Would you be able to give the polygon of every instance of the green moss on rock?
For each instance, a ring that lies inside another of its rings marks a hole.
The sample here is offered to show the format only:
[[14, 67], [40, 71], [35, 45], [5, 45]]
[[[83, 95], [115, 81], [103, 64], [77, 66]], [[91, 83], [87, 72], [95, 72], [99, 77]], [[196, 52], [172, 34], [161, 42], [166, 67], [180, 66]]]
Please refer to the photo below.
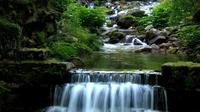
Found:
[[162, 66], [163, 81], [163, 85], [166, 87], [178, 89], [199, 89], [200, 87], [200, 83], [199, 85], [200, 79], [200, 65], [199, 63], [187, 62], [178, 62], [176, 63], [167, 63]]
[[136, 18], [130, 15], [124, 15], [126, 16], [122, 16], [118, 19], [117, 24], [119, 27], [127, 29], [128, 28], [132, 26], [136, 23]]
[[20, 85], [50, 85], [62, 83], [66, 82], [71, 79], [70, 78], [68, 71], [69, 70], [74, 67], [74, 65], [68, 62], [60, 62], [56, 60], [35, 61], [32, 60], [28, 61], [19, 61], [18, 62], [10, 61], [3, 62], [2, 60], [0, 63], [0, 80], [10, 83], [10, 82], [19, 84]]

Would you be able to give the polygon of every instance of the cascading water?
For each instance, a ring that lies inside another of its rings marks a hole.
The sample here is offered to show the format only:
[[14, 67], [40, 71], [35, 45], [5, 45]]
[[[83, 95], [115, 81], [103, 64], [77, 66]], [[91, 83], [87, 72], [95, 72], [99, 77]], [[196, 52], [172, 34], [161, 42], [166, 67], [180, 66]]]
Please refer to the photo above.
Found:
[[150, 76], [154, 76], [158, 77], [161, 74], [154, 72], [115, 72], [111, 71], [109, 72], [97, 71], [95, 72], [87, 71], [72, 72], [72, 83], [65, 84], [63, 87], [57, 86], [55, 90], [54, 101], [54, 106], [47, 109], [47, 112], [160, 112], [158, 111], [167, 112], [167, 98], [166, 93], [164, 88], [157, 85], [157, 78], [153, 79], [156, 85], [152, 85], [148, 84], [150, 81]]
[[[54, 99], [54, 106], [49, 107], [45, 112], [167, 112], [168, 110], [167, 100], [167, 96], [166, 92], [164, 88], [158, 85], [158, 80], [161, 75], [160, 73], [147, 71], [134, 71], [136, 72], [130, 71], [123, 72], [109, 71], [91, 71], [77, 70], [71, 72], [72, 76], [71, 83], [68, 83], [62, 86], [58, 86], [55, 88]], [[123, 44], [123, 50], [130, 48], [130, 47], [124, 44], [132, 43], [134, 50], [138, 46], [148, 46], [136, 38], [132, 38], [133, 35], [127, 36]], [[104, 47], [102, 49], [104, 53], [110, 49], [112, 51], [118, 48], [118, 45], [121, 49], [122, 47], [120, 44], [121, 43], [113, 45], [109, 44], [104, 44]], [[118, 10], [115, 10], [115, 14], [107, 16], [107, 19], [111, 19], [116, 17], [124, 13], [128, 13], [129, 10], [126, 10], [118, 12]], [[144, 8], [145, 12], [151, 8], [154, 5], [152, 1], [151, 3], [146, 5], [150, 6]], [[104, 30], [111, 30], [115, 25], [110, 28], [105, 23]], [[141, 7], [137, 7], [142, 10], [142, 4]], [[121, 28], [117, 30], [122, 30]], [[91, 62], [94, 63], [94, 61]]]

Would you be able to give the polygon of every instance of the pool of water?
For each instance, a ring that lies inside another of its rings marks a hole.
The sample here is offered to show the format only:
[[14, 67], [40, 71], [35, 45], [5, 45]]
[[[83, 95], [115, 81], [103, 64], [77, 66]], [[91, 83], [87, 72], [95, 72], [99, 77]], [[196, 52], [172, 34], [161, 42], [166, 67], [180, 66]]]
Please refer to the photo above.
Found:
[[160, 70], [162, 65], [163, 64], [167, 62], [173, 62], [182, 61], [186, 60], [182, 57], [179, 57], [175, 55], [169, 54], [161, 54], [143, 53], [136, 53], [129, 51], [119, 50], [114, 51], [116, 52], [103, 52], [105, 51], [96, 52], [89, 56], [85, 56], [83, 59], [84, 63], [86, 64], [85, 69], [110, 70], [151, 70]]

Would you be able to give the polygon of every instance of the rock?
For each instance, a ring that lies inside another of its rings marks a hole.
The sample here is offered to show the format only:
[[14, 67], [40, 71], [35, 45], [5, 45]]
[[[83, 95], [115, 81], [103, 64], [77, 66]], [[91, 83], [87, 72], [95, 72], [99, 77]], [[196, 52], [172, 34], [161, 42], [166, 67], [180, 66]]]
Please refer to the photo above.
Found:
[[16, 60], [44, 60], [48, 58], [48, 57], [49, 50], [48, 49], [44, 49], [30, 48], [22, 48], [24, 49], [20, 49], [17, 54], [18, 59]]
[[160, 31], [158, 35], [165, 36], [166, 37], [170, 35], [170, 32], [164, 29], [165, 30]]
[[171, 54], [176, 54], [178, 50], [178, 48], [174, 47], [168, 47], [170, 48], [166, 51]]
[[52, 59], [53, 60], [37, 61], [32, 60], [30, 61], [0, 61], [0, 80], [2, 80], [6, 82], [10, 82], [19, 84], [20, 85], [27, 85], [25, 86], [32, 85], [52, 85], [62, 83], [64, 83], [70, 80], [70, 77], [68, 71], [74, 67], [71, 63], [67, 62], [60, 62], [56, 60]]
[[162, 66], [162, 77], [161, 86], [165, 87], [165, 88], [167, 91], [167, 98], [173, 100], [168, 100], [169, 107], [171, 107], [171, 109], [169, 109], [169, 111], [174, 112], [183, 112], [188, 111], [194, 112], [198, 110], [199, 110], [199, 104], [195, 103], [198, 102], [200, 99], [200, 90], [199, 92], [200, 84], [200, 74], [199, 76], [200, 70], [200, 65], [199, 63], [185, 62], [176, 62], [172, 63], [167, 63], [163, 65]]
[[83, 68], [85, 66], [84, 62], [79, 58], [75, 57], [69, 60], [72, 64], [70, 64], [69, 68], [75, 68], [73, 67], [79, 68]]
[[145, 42], [145, 35], [138, 35], [137, 38], [139, 39], [143, 42]]
[[163, 29], [170, 32], [170, 34], [175, 34], [176, 32], [179, 28], [178, 26], [175, 26], [171, 27], [167, 27]]
[[168, 39], [168, 41], [172, 42], [177, 41], [178, 41], [178, 38], [174, 37], [171, 37], [171, 35]]
[[104, 36], [109, 35], [113, 32], [117, 31], [117, 29], [113, 28], [115, 29], [111, 29], [107, 30], [100, 35]]
[[157, 29], [153, 28], [148, 31], [153, 33], [153, 34], [158, 36], [159, 34], [160, 36], [161, 31]]
[[113, 44], [120, 42], [124, 37], [125, 39], [125, 34], [121, 32], [117, 32], [115, 31], [109, 34], [109, 36], [110, 38], [108, 42], [112, 44]]
[[153, 50], [149, 47], [145, 47], [140, 49], [135, 50], [135, 53], [147, 52], [151, 52]]
[[136, 21], [134, 17], [129, 15], [126, 15], [124, 16], [119, 17], [118, 21], [117, 19], [117, 25], [121, 28], [127, 29], [132, 26], [136, 23]]
[[152, 49], [153, 50], [150, 52], [155, 53], [157, 54], [160, 53], [160, 49], [159, 48], [161, 47], [157, 46], [159, 45], [153, 44], [150, 46]]
[[172, 43], [163, 43], [159, 45], [159, 48], [164, 49], [168, 49], [171, 45], [172, 47]]
[[151, 46], [152, 49], [159, 49], [161, 47], [157, 46], [159, 45], [153, 44]]
[[145, 27], [145, 31], [148, 31], [153, 28], [153, 25], [149, 25]]
[[165, 79], [163, 83], [164, 87], [166, 87], [178, 89], [189, 89], [200, 88], [200, 75], [199, 77], [200, 69], [200, 65], [199, 63], [187, 62], [177, 62], [173, 63], [167, 63], [162, 66], [162, 71], [163, 79]]
[[110, 20], [106, 20], [106, 23], [108, 27], [112, 27], [114, 24], [114, 22]]
[[149, 43], [152, 44], [158, 44], [156, 45], [161, 44], [166, 42], [166, 37], [164, 36], [158, 36], [156, 37], [152, 39], [151, 39]]
[[145, 11], [137, 9], [133, 10], [131, 10], [127, 13], [135, 17], [141, 17], [145, 16]]
[[[151, 44], [150, 41], [151, 40], [160, 34], [160, 30], [154, 29], [156, 28], [152, 28], [146, 31], [146, 39], [148, 44]], [[149, 25], [149, 27], [150, 27], [150, 26]]]

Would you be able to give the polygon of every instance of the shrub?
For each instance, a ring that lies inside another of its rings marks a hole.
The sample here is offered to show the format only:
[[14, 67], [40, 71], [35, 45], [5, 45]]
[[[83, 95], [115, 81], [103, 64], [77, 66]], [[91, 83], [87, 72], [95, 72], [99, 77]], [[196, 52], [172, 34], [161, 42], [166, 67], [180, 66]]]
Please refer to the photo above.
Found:
[[72, 58], [77, 56], [78, 55], [82, 55], [91, 53], [92, 51], [87, 45], [80, 43], [68, 43], [60, 41], [56, 42], [50, 47], [50, 49], [51, 55], [57, 58], [65, 60], [68, 60]]
[[151, 24], [151, 20], [149, 16], [145, 16], [143, 17], [138, 17], [137, 20], [137, 25], [136, 23], [137, 28], [136, 26], [138, 32], [142, 32], [140, 33], [144, 32], [145, 27]]
[[64, 17], [69, 19], [72, 20], [77, 23], [84, 27], [88, 28], [91, 31], [95, 32], [96, 30], [96, 28], [100, 28], [105, 22], [105, 15], [104, 15], [106, 11], [105, 9], [101, 8], [90, 9], [76, 4], [73, 4], [69, 5], [66, 11], [65, 13], [64, 11]]
[[197, 50], [199, 45], [200, 45], [200, 25], [188, 25], [190, 26], [185, 26], [181, 28], [178, 32], [178, 33], [182, 40], [186, 45], [187, 47], [193, 49], [193, 50]]
[[193, 16], [194, 13], [199, 10], [200, 4], [200, 0], [170, 0], [171, 6], [170, 10], [171, 10], [169, 22], [170, 24], [175, 25], [179, 24], [180, 22], [181, 21], [185, 19], [187, 19], [187, 17]]
[[11, 22], [6, 19], [0, 17], [0, 48], [6, 49], [9, 48], [7, 49], [14, 48], [18, 48], [19, 46], [20, 39], [21, 33], [22, 32], [21, 27], [17, 24]]
[[76, 50], [71, 44], [63, 42], [56, 42], [51, 46], [50, 50], [51, 54], [52, 55], [60, 59], [64, 59], [65, 60], [69, 59], [77, 54], [77, 51]]
[[86, 27], [90, 29], [91, 31], [95, 31], [96, 29], [97, 28], [103, 27], [102, 26], [105, 22], [105, 18], [104, 13], [106, 12], [102, 9], [100, 8], [90, 9], [86, 8], [82, 8], [81, 7], [80, 12], [81, 25]]
[[167, 1], [165, 0], [161, 2], [159, 6], [158, 4], [157, 6], [153, 8], [152, 13], [151, 20], [152, 18], [152, 23], [154, 27], [159, 28], [167, 27], [168, 25], [169, 18], [170, 14], [170, 4], [169, 2], [165, 2]]
[[69, 5], [71, 3], [75, 2], [75, 0], [49, 0], [49, 6], [59, 12], [64, 12], [66, 9], [68, 4]]

